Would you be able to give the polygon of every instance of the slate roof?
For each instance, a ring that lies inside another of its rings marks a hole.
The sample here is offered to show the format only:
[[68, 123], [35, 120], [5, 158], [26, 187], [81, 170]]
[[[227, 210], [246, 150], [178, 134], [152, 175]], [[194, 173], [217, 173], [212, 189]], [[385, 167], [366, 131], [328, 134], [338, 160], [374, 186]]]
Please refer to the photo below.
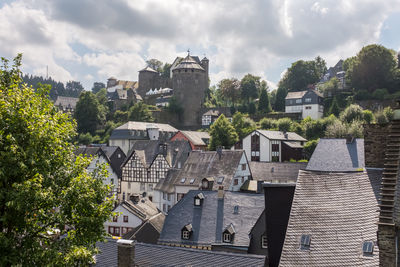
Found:
[[308, 163], [303, 163], [301, 162], [297, 163], [285, 162], [248, 162], [252, 173], [253, 180], [268, 182], [277, 183], [291, 183], [296, 182], [298, 175], [300, 169], [305, 169]]
[[113, 130], [111, 134], [110, 139], [135, 139], [149, 140], [148, 136], [135, 134], [135, 132], [142, 132], [146, 131], [150, 127], [158, 127], [160, 134], [160, 138], [166, 133], [170, 133], [171, 136], [165, 136], [169, 140], [172, 136], [172, 135], [179, 131], [172, 126], [168, 124], [157, 123], [147, 122], [142, 122], [130, 121]]
[[[194, 249], [175, 247], [156, 245], [152, 244], [136, 243], [135, 248], [135, 263], [139, 266], [166, 266], [164, 267], [171, 266], [224, 266], [228, 267], [235, 266], [241, 266], [245, 267], [254, 266], [264, 266], [265, 256], [248, 254], [244, 254], [221, 252], [209, 251]], [[112, 239], [107, 239], [108, 242], [98, 242], [97, 245], [101, 252], [96, 257], [96, 267], [102, 267], [117, 266], [118, 252], [116, 240]]]
[[261, 134], [265, 136], [267, 138], [271, 140], [291, 141], [301, 141], [306, 142], [307, 140], [301, 136], [294, 132], [286, 132], [287, 136], [287, 138], [285, 137], [284, 132], [280, 131], [261, 130], [255, 130], [257, 131]]
[[204, 71], [203, 67], [192, 57], [189, 55], [181, 61], [180, 62], [174, 69], [174, 70], [185, 69], [196, 69]]
[[[216, 151], [197, 151], [191, 151], [185, 163], [182, 168], [175, 177], [174, 185], [179, 186], [193, 186], [198, 187], [200, 184], [203, 178], [209, 177], [213, 177], [215, 181], [213, 185], [213, 190], [217, 190], [219, 185], [217, 182], [218, 177], [224, 177], [223, 183], [224, 189], [227, 190], [231, 184], [234, 175], [238, 167], [244, 152], [243, 150], [223, 150], [220, 157]], [[185, 178], [184, 183], [180, 182]], [[195, 180], [190, 184], [191, 179]]]
[[[339, 173], [326, 173], [307, 171], [301, 171], [298, 178], [288, 226], [279, 266], [379, 266], [379, 250], [376, 244], [372, 256], [363, 256], [362, 251], [363, 240], [377, 242], [378, 194], [382, 170], [369, 170], [365, 172]], [[310, 250], [300, 250], [300, 239], [302, 234], [308, 234], [311, 238]]]
[[[288, 93], [285, 99], [298, 99], [303, 97], [309, 90], [303, 90], [305, 91], [289, 92]], [[323, 97], [323, 95], [317, 90], [310, 90], [312, 91], [317, 95], [321, 97]]]
[[334, 171], [341, 172], [352, 171], [356, 171], [365, 167], [364, 156], [364, 139], [356, 139], [350, 144], [346, 144], [346, 139], [330, 139], [321, 139], [320, 140], [308, 164], [306, 170], [323, 171]]
[[169, 193], [174, 193], [174, 186], [173, 184], [176, 178], [178, 173], [179, 173], [179, 169], [176, 169], [173, 168], [169, 169], [166, 175], [166, 178], [160, 178], [159, 182], [157, 184], [154, 189], [162, 192]]
[[160, 234], [161, 233], [165, 218], [164, 214], [160, 212], [160, 213], [157, 214], [144, 221], [137, 227], [125, 234], [122, 238], [124, 239], [135, 240], [139, 242], [157, 244], [158, 239]]
[[[264, 198], [262, 194], [256, 194], [225, 191], [223, 200], [218, 199], [218, 191], [209, 191], [191, 190], [176, 204], [170, 209], [164, 223], [163, 229], [159, 239], [159, 243], [176, 244], [199, 245], [208, 246], [212, 244], [221, 245], [226, 245], [238, 247], [248, 248], [250, 244], [250, 239], [249, 234], [251, 230], [264, 210]], [[235, 234], [232, 244], [222, 243], [222, 233], [231, 223], [235, 230]], [[181, 229], [188, 224], [192, 224], [193, 228], [193, 233], [190, 240], [181, 240]], [[205, 197], [200, 207], [194, 206], [194, 197], [199, 193], [203, 193]], [[234, 214], [234, 206], [239, 206], [238, 214]]]
[[63, 109], [65, 109], [67, 108], [75, 110], [76, 104], [78, 102], [79, 98], [69, 97], [62, 96], [58, 96], [54, 104], [56, 106], [62, 106]]
[[165, 157], [170, 166], [174, 168], [177, 168], [179, 161], [182, 166], [187, 158], [191, 149], [190, 144], [186, 141], [171, 141], [163, 142], [159, 140], [136, 140], [132, 142], [131, 150], [128, 153], [128, 155], [122, 165], [123, 166], [126, 164], [135, 152], [139, 156], [142, 162], [147, 168], [150, 167], [157, 155], [161, 154], [160, 145], [164, 143], [167, 147], [167, 151]]
[[158, 73], [158, 72], [149, 66], [146, 66], [145, 68], [139, 71], [140, 72], [145, 72], [143, 71], [150, 72]]
[[134, 214], [138, 217], [143, 220], [146, 220], [160, 213], [160, 211], [158, 210], [156, 205], [146, 197], [140, 197], [139, 201], [136, 203], [130, 200], [126, 200], [119, 204], [120, 205], [129, 211], [133, 214]]
[[192, 131], [181, 131], [182, 134], [186, 136], [193, 145], [199, 146], [203, 146], [207, 145], [204, 140], [209, 140], [210, 138], [210, 136], [208, 132]]

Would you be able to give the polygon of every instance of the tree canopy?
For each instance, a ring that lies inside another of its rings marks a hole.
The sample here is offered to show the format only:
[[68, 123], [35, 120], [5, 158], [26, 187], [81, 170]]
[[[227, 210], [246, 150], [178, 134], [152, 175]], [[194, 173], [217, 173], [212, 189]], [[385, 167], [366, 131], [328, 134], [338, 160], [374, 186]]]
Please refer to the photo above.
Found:
[[96, 251], [95, 242], [102, 240], [105, 233], [103, 224], [111, 215], [113, 201], [107, 197], [111, 188], [103, 184], [102, 180], [106, 174], [105, 167], [90, 174], [85, 171], [90, 161], [73, 155], [75, 148], [71, 143], [71, 139], [76, 135], [75, 124], [67, 114], [63, 114], [56, 109], [48, 98], [49, 86], [37, 88], [37, 91], [21, 83], [19, 71], [21, 56], [14, 58], [14, 64], [11, 69], [4, 58], [0, 70], [0, 150], [2, 160], [0, 166], [0, 266], [85, 266], [92, 262]]
[[249, 103], [251, 99], [254, 99], [258, 97], [258, 94], [260, 86], [260, 77], [252, 75], [253, 74], [246, 74], [242, 79], [240, 83], [241, 95], [245, 100]]
[[232, 106], [235, 106], [235, 102], [236, 104], [240, 98], [240, 92], [241, 84], [239, 80], [235, 78], [231, 78], [229, 79], [225, 79], [221, 80], [218, 84], [218, 87], [220, 91], [223, 98], [231, 102]]
[[226, 117], [222, 114], [221, 114], [217, 120], [211, 125], [210, 130], [210, 137], [211, 137], [209, 145], [209, 149], [212, 150], [216, 150], [217, 147], [221, 146], [227, 148], [228, 148], [235, 144], [238, 140], [238, 135], [235, 130], [235, 129]]
[[261, 113], [267, 113], [271, 112], [271, 106], [270, 101], [268, 95], [268, 93], [266, 89], [262, 88], [260, 94], [258, 105], [258, 111]]
[[77, 126], [78, 133], [85, 133], [89, 132], [93, 136], [98, 126], [104, 117], [103, 118], [102, 110], [99, 101], [93, 93], [88, 91], [82, 92], [76, 105], [76, 108], [74, 116], [77, 121], [78, 127]]
[[129, 110], [129, 114], [128, 116], [129, 120], [136, 121], [140, 121], [149, 122], [154, 121], [154, 119], [148, 105], [145, 104], [141, 101], [133, 105]]

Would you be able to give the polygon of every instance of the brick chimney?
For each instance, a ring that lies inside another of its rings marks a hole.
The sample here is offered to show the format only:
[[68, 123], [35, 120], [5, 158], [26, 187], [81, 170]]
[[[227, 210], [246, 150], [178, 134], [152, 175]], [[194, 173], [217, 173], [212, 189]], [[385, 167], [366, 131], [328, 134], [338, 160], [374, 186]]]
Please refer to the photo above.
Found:
[[136, 241], [132, 240], [119, 239], [117, 242], [118, 252], [118, 267], [134, 267], [135, 265], [135, 245]]
[[219, 186], [218, 189], [218, 195], [217, 193], [218, 199], [223, 199], [224, 197], [224, 187], [223, 186]]

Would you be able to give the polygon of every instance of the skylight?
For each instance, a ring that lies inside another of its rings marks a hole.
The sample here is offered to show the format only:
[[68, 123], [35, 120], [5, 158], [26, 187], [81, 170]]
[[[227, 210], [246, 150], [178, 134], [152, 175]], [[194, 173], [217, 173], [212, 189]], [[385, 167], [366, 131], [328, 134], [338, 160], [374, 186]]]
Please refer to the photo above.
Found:
[[182, 178], [181, 181], [181, 183], [185, 183], [186, 179], [187, 178]]
[[309, 235], [304, 235], [304, 233], [301, 237], [300, 244], [300, 249], [303, 250], [309, 250], [310, 248], [311, 240], [311, 236]]
[[190, 184], [193, 184], [195, 180], [195, 178], [191, 178], [193, 179], [190, 179]]
[[363, 254], [366, 255], [372, 255], [373, 253], [373, 251], [374, 245], [372, 241], [364, 241], [363, 244], [363, 248], [362, 246], [363, 252]]
[[218, 184], [222, 184], [224, 179], [224, 176], [222, 176], [218, 178], [217, 182]]

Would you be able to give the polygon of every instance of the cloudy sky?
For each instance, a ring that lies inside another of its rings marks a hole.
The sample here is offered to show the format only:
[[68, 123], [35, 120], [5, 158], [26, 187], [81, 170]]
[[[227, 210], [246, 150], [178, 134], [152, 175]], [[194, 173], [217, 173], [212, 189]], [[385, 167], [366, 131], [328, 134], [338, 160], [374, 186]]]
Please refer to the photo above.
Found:
[[366, 44], [378, 43], [395, 50], [400, 51], [400, 0], [394, 0], [239, 0], [112, 0], [0, 0], [0, 56], [10, 58], [23, 52], [23, 72], [46, 76], [46, 65], [52, 78], [59, 81], [78, 80], [89, 90], [95, 81], [106, 82], [108, 77], [114, 76], [120, 79], [137, 80], [138, 70], [144, 68], [146, 59], [156, 58], [164, 62], [172, 62], [176, 56], [185, 56], [189, 48], [192, 55], [207, 56], [210, 60], [210, 71], [212, 85], [224, 78], [235, 77], [240, 78], [247, 73], [258, 75], [267, 80], [271, 88], [275, 87], [285, 69], [293, 62], [300, 59], [312, 59], [320, 54], [331, 67], [340, 59], [354, 55]]

